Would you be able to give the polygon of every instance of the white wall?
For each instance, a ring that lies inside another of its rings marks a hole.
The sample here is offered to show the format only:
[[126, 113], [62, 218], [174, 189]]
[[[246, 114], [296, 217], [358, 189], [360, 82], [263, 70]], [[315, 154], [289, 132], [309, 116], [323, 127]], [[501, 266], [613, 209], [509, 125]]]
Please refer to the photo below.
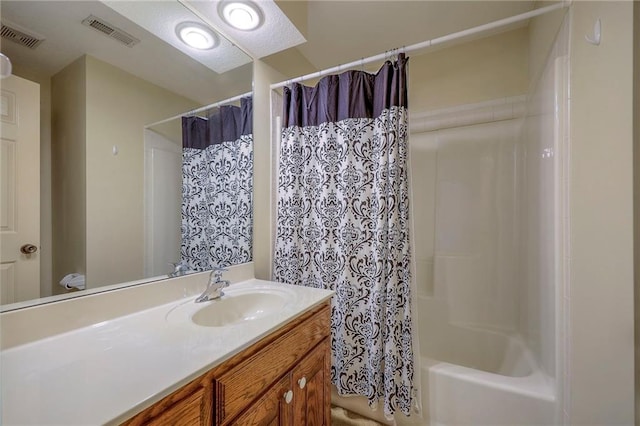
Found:
[[518, 329], [544, 372], [555, 381], [557, 373], [556, 356], [556, 339], [564, 340], [564, 335], [557, 336], [563, 329], [559, 325], [564, 317], [560, 309], [560, 291], [564, 285], [562, 278], [557, 272], [562, 264], [563, 249], [557, 245], [562, 239], [565, 224], [561, 197], [563, 177], [563, 167], [566, 155], [564, 151], [566, 128], [565, 119], [568, 101], [566, 92], [568, 32], [566, 26], [564, 33], [549, 47], [550, 51], [543, 55], [546, 60], [531, 87], [523, 129], [517, 151], [517, 185], [519, 217], [517, 234], [519, 239], [518, 278], [520, 313]]
[[[182, 150], [181, 141], [178, 143], [150, 129], [145, 129], [144, 134], [144, 183], [145, 187], [144, 200], [145, 252], [144, 277], [153, 277], [165, 275], [171, 270], [170, 263], [180, 263], [182, 186]], [[171, 122], [175, 128], [181, 128], [181, 120], [175, 120]]]
[[[514, 152], [519, 126], [511, 120], [449, 129], [426, 134], [422, 139], [437, 147], [433, 166], [435, 174], [435, 197], [430, 206], [435, 212], [434, 271], [434, 297], [446, 305], [448, 324], [513, 333], [517, 331], [518, 303], [515, 270], [516, 259], [515, 218], [515, 196], [514, 187], [515, 175]], [[430, 214], [413, 209], [416, 237], [421, 234], [421, 221]], [[419, 199], [425, 183], [412, 177], [414, 199]], [[429, 165], [414, 163], [412, 158], [412, 170], [418, 170]], [[412, 151], [420, 139], [413, 137], [411, 143]], [[418, 244], [416, 244], [416, 260], [418, 260]]]
[[[475, 125], [475, 135], [467, 125], [474, 123], [491, 122], [493, 118], [508, 119], [514, 115], [505, 116], [503, 110], [517, 111], [520, 99], [511, 97], [525, 94], [528, 86], [527, 27], [410, 58], [409, 91], [412, 131], [410, 139], [411, 159], [412, 210], [414, 223], [416, 274], [419, 294], [445, 301], [450, 322], [512, 332], [517, 331], [519, 310], [513, 253], [514, 224], [513, 161], [513, 146], [518, 136], [498, 125]], [[443, 126], [451, 129], [432, 131]]]

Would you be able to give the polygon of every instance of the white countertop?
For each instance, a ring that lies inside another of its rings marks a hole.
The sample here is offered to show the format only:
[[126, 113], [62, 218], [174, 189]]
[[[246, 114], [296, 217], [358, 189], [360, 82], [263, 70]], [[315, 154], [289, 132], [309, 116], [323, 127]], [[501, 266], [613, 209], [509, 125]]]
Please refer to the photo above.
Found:
[[[166, 317], [172, 308], [193, 302], [196, 297], [191, 297], [2, 351], [0, 355], [2, 412], [2, 425], [84, 425], [117, 424], [131, 417], [270, 333], [294, 318], [331, 297], [332, 291], [277, 284], [296, 294], [293, 300], [276, 313], [253, 321], [245, 321], [225, 327], [200, 327], [188, 321], [167, 321]], [[232, 285], [231, 290], [271, 285], [275, 283], [255, 279]]]

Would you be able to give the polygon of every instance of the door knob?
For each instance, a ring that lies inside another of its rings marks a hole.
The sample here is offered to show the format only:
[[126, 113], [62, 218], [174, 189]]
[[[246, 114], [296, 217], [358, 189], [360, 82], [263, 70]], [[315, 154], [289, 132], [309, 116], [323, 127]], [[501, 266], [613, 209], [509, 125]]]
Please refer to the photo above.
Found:
[[38, 251], [38, 247], [32, 244], [26, 244], [22, 246], [21, 245], [20, 252], [27, 255], [29, 255], [34, 253]]
[[304, 388], [306, 385], [306, 377], [302, 377], [302, 378], [298, 380], [298, 384], [300, 388], [300, 389], [304, 389]]
[[293, 392], [291, 389], [284, 394], [284, 398], [286, 403], [289, 404], [292, 402], [293, 396]]

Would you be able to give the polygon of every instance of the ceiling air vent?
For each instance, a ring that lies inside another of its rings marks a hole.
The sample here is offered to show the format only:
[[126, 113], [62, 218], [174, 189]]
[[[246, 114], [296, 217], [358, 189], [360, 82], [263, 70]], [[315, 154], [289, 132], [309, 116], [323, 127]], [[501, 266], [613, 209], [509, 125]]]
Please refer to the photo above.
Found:
[[29, 31], [21, 28], [17, 25], [4, 21], [1, 25], [0, 33], [2, 38], [7, 39], [29, 48], [34, 49], [44, 41], [44, 37], [26, 31]]
[[85, 25], [92, 28], [108, 36], [129, 47], [132, 47], [141, 41], [122, 30], [104, 20], [93, 15], [90, 15], [81, 22]]

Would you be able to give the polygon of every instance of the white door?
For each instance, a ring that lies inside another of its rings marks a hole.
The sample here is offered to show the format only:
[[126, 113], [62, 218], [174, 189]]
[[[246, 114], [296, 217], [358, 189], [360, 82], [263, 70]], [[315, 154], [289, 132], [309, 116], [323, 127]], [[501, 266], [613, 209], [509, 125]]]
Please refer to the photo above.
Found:
[[181, 228], [181, 216], [182, 150], [181, 146], [162, 135], [146, 128], [145, 133], [145, 277], [154, 277], [167, 274], [173, 270], [169, 263], [175, 263], [180, 261]]
[[40, 136], [40, 117], [39, 84], [14, 76], [0, 80], [1, 104], [0, 131], [1, 148], [0, 153], [0, 304], [19, 302], [39, 297], [40, 287]]

